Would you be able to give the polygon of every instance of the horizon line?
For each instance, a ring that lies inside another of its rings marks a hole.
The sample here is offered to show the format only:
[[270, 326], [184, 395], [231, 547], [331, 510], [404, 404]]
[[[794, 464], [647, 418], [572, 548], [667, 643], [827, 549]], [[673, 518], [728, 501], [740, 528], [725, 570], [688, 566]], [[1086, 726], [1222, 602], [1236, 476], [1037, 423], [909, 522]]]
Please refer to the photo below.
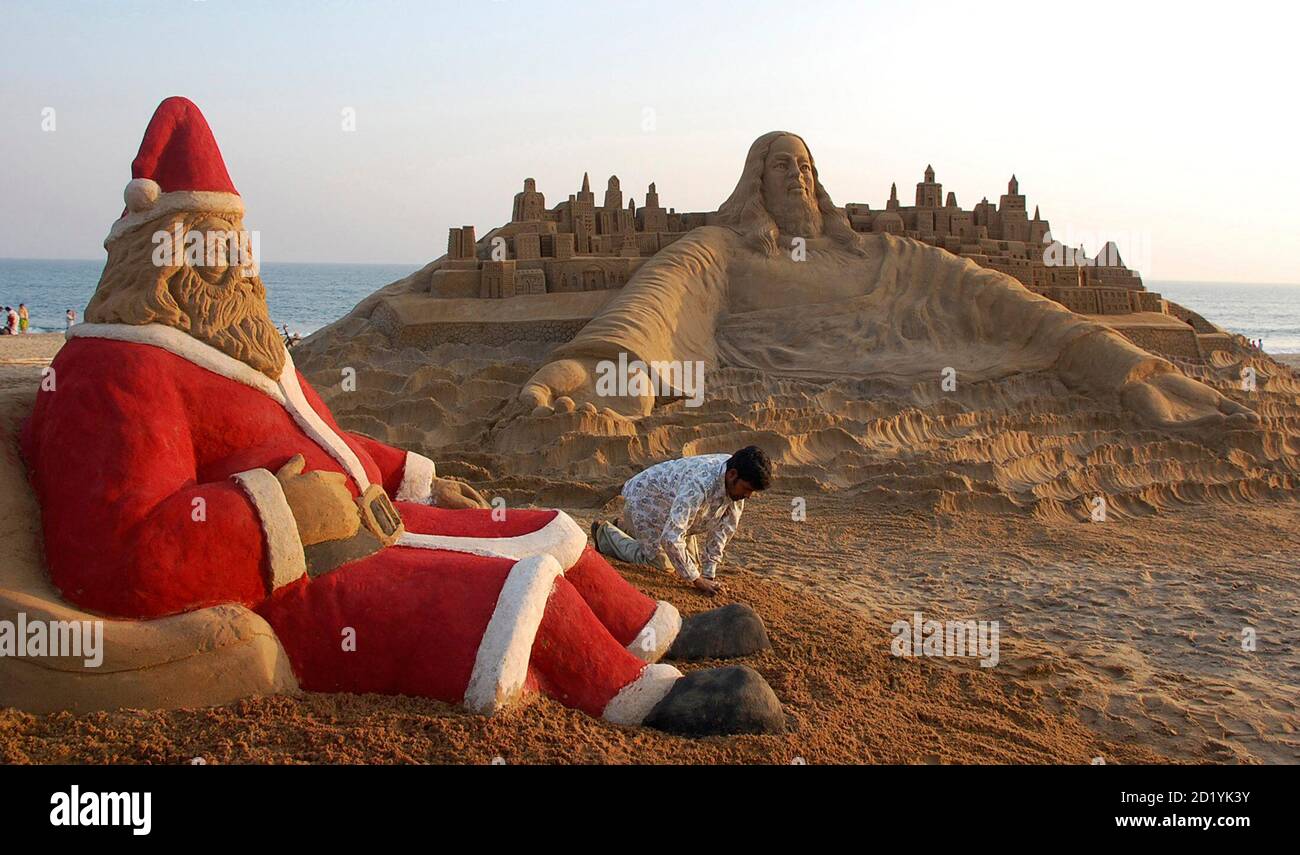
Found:
[[[411, 264], [423, 266], [437, 260], [437, 257], [420, 262], [392, 261], [268, 261], [263, 264], [300, 265], [371, 266], [405, 266]], [[1175, 279], [1151, 279], [1150, 282], [1193, 284], [1212, 284], [1261, 286], [1300, 286], [1300, 282], [1220, 280]], [[38, 257], [18, 257], [0, 256], [0, 261], [80, 261], [89, 262], [102, 260], [97, 258], [60, 258]], [[1144, 280], [1144, 286], [1148, 280]]]

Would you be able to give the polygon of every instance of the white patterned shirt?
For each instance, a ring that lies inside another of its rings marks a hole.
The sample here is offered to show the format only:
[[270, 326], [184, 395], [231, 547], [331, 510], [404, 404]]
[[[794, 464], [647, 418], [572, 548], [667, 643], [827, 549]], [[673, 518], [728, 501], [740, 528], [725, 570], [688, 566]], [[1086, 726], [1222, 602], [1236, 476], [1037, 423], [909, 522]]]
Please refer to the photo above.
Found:
[[[693, 581], [701, 575], [712, 580], [728, 541], [736, 530], [743, 510], [744, 500], [733, 501], [727, 496], [724, 477], [729, 454], [715, 454], [688, 457], [664, 462], [647, 469], [627, 481], [622, 491], [625, 501], [624, 514], [638, 541], [652, 554], [661, 549], [683, 579]], [[698, 569], [687, 548], [687, 539], [690, 535], [703, 538]]]

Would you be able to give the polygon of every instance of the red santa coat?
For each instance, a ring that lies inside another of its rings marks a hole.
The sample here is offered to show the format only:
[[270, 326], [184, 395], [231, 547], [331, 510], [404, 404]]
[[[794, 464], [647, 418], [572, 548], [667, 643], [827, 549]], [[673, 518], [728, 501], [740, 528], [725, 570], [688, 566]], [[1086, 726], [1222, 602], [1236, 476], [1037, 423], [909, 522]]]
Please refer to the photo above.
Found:
[[[72, 328], [23, 432], [22, 446], [42, 509], [47, 563], [54, 582], [69, 600], [85, 608], [120, 617], [150, 618], [233, 601], [262, 613], [278, 634], [305, 689], [418, 694], [493, 712], [528, 690], [543, 690], [565, 703], [619, 722], [637, 723], [680, 674], [666, 665], [645, 666], [669, 647], [681, 623], [674, 608], [641, 595], [586, 544], [586, 535], [564, 512], [511, 510], [498, 522], [488, 510], [444, 510], [428, 505], [436, 466], [428, 459], [343, 430], [288, 357], [279, 382], [181, 331], [162, 325], [85, 324]], [[310, 580], [292, 512], [273, 473], [296, 453], [305, 456], [306, 469], [342, 472], [355, 496], [377, 483], [393, 498], [407, 532], [397, 544]]]

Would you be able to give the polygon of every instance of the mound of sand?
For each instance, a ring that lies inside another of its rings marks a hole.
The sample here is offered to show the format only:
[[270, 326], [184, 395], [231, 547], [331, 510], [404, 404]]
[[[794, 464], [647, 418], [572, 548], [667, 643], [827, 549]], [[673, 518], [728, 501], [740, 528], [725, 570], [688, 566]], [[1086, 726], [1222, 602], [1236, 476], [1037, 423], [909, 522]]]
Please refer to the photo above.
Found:
[[[1070, 714], [1049, 711], [1042, 691], [1030, 683], [983, 671], [890, 656], [886, 640], [812, 597], [748, 575], [733, 578], [733, 598], [752, 604], [766, 617], [774, 649], [746, 661], [763, 674], [785, 705], [792, 728], [785, 735], [687, 739], [641, 729], [616, 727], [542, 698], [490, 720], [434, 701], [402, 697], [330, 695], [253, 699], [218, 708], [191, 711], [34, 715], [0, 710], [0, 762], [186, 763], [199, 756], [209, 763], [361, 762], [488, 763], [499, 757], [508, 763], [959, 763], [1087, 763], [1099, 755], [1112, 763], [1163, 762], [1170, 758], [1134, 744], [1099, 736]], [[689, 595], [669, 576], [620, 565], [633, 582], [656, 597], [670, 597], [688, 612], [711, 608], [716, 603]]]
[[[519, 389], [552, 354], [554, 343], [521, 341], [499, 346], [451, 344], [405, 347], [359, 311], [306, 341], [294, 356], [344, 426], [449, 462], [447, 472], [493, 485], [508, 499], [597, 507], [643, 466], [676, 455], [728, 451], [755, 442], [772, 454], [786, 489], [815, 493], [844, 490], [936, 511], [980, 510], [1024, 514], [1048, 521], [1089, 520], [1096, 496], [1105, 496], [1109, 515], [1123, 519], [1190, 504], [1294, 501], [1300, 491], [1300, 380], [1291, 368], [1235, 343], [1203, 360], [1178, 362], [1183, 373], [1254, 409], [1262, 419], [1258, 428], [1204, 431], [1162, 431], [1145, 426], [1120, 406], [1116, 396], [1071, 391], [1050, 371], [1031, 371], [979, 382], [962, 382], [953, 392], [940, 392], [935, 382], [899, 386], [880, 380], [808, 379], [737, 367], [715, 369], [703, 407], [674, 401], [637, 422], [583, 410], [541, 418], [519, 417], [512, 407]], [[1242, 390], [1242, 371], [1254, 371], [1255, 390]], [[347, 368], [356, 371], [356, 386], [342, 383]]]
[[[917, 610], [943, 617], [1002, 619], [1012, 649], [998, 670], [1032, 681], [1057, 709], [1072, 710], [1100, 732], [1199, 762], [1300, 760], [1299, 652], [1282, 641], [1300, 606], [1294, 580], [1300, 536], [1294, 529], [1300, 442], [1300, 382], [1293, 370], [1225, 334], [1203, 359], [1172, 359], [1181, 371], [1260, 413], [1258, 427], [1198, 432], [1151, 429], [1124, 411], [1115, 397], [1069, 390], [1053, 372], [1031, 371], [962, 385], [943, 395], [932, 384], [792, 377], [735, 366], [713, 371], [704, 407], [667, 404], [638, 421], [580, 411], [533, 419], [512, 409], [518, 390], [554, 353], [555, 342], [519, 340], [504, 344], [404, 343], [390, 316], [374, 322], [386, 300], [410, 288], [410, 282], [397, 282], [295, 351], [295, 359], [346, 427], [424, 452], [451, 474], [511, 503], [561, 506], [580, 518], [609, 510], [625, 479], [657, 460], [761, 444], [776, 461], [778, 489], [755, 503], [730, 554], [740, 565], [841, 607], [843, 621], [871, 620], [879, 637], [891, 621]], [[1240, 642], [1247, 627], [1273, 640], [1247, 655]], [[1105, 498], [1106, 524], [1089, 525], [1098, 495]], [[810, 508], [806, 522], [790, 519], [795, 499]], [[1255, 390], [1242, 389], [1242, 371], [1255, 372]], [[345, 367], [356, 370], [356, 387], [341, 385]]]
[[[1300, 653], [1286, 641], [1300, 608], [1294, 577], [1300, 540], [1287, 490], [1227, 496], [1203, 493], [1121, 508], [1112, 525], [1080, 525], [1077, 513], [1043, 512], [1082, 500], [1093, 478], [1168, 478], [1177, 470], [1216, 473], [1221, 482], [1266, 460], [1285, 469], [1288, 449], [1211, 443], [1126, 430], [1114, 412], [1074, 413], [1052, 380], [1028, 377], [992, 383], [964, 399], [970, 410], [930, 401], [919, 391], [861, 383], [770, 380], [738, 370], [728, 377], [728, 396], [697, 411], [674, 404], [641, 423], [573, 413], [536, 421], [499, 418], [516, 391], [546, 357], [551, 344], [520, 342], [494, 349], [447, 345], [432, 351], [399, 347], [356, 317], [294, 353], [346, 426], [435, 455], [443, 472], [466, 478], [515, 503], [566, 507], [582, 521], [614, 511], [620, 480], [647, 462], [681, 453], [727, 450], [757, 439], [778, 452], [781, 491], [753, 503], [723, 569], [731, 599], [752, 603], [768, 621], [775, 649], [752, 660], [784, 701], [795, 728], [786, 736], [690, 740], [610, 726], [542, 699], [504, 718], [487, 720], [423, 699], [333, 695], [252, 699], [209, 709], [42, 715], [0, 710], [0, 762], [329, 762], [755, 762], [1084, 762], [1101, 755], [1109, 762], [1294, 762], [1300, 758]], [[915, 610], [931, 618], [991, 618], [1002, 622], [1002, 662], [992, 669], [889, 656], [889, 624]], [[1294, 375], [1257, 354], [1225, 352], [1201, 370], [1223, 390], [1247, 358], [1260, 368], [1265, 433], [1293, 434]], [[0, 342], [0, 378], [7, 389], [29, 389], [62, 337]], [[691, 612], [712, 607], [665, 576], [619, 566], [638, 586]], [[1244, 654], [1239, 636], [1246, 625], [1259, 632], [1259, 653]], [[359, 370], [356, 392], [340, 388], [341, 366]], [[795, 498], [808, 506], [805, 522], [790, 518]]]

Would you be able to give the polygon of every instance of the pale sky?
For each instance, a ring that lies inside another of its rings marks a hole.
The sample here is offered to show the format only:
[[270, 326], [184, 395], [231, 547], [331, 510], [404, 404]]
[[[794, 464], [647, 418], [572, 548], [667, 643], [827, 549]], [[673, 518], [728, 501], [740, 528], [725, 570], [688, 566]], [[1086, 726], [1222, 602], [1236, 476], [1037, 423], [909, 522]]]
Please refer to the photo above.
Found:
[[[611, 172], [639, 206], [652, 179], [665, 206], [711, 211], [731, 192], [748, 145], [762, 132], [784, 128], [806, 137], [833, 200], [882, 206], [894, 180], [906, 205], [927, 162], [967, 210], [986, 195], [995, 202], [1014, 171], [1031, 208], [1039, 204], [1057, 236], [1116, 238], [1127, 261], [1149, 279], [1300, 283], [1300, 169], [1296, 157], [1296, 16], [1290, 4], [969, 2], [563, 2], [237, 2], [226, 0], [73, 3], [4, 1], [0, 45], [0, 257], [99, 258], [142, 134], [156, 103], [172, 94], [192, 98], [211, 123], [267, 261], [424, 263], [444, 252], [448, 226], [473, 223], [481, 233], [509, 219], [512, 196], [531, 175], [551, 206], [576, 190], [585, 169], [599, 200]], [[356, 131], [343, 131], [343, 110], [355, 110]], [[41, 129], [45, 108], [54, 108], [55, 130]]]

